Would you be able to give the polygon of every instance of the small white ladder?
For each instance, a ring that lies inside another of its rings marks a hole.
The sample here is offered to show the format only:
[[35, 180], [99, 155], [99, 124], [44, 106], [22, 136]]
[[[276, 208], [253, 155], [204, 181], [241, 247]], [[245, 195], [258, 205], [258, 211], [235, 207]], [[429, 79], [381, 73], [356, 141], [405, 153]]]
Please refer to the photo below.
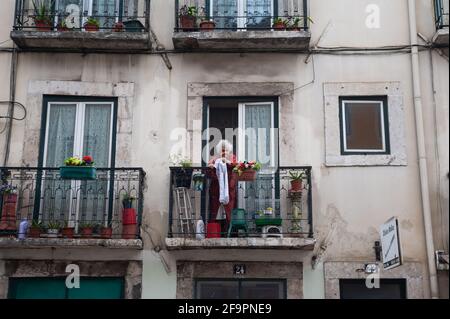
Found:
[[191, 203], [188, 189], [185, 187], [179, 187], [175, 189], [175, 194], [176, 204], [178, 212], [179, 224], [179, 230], [181, 234], [189, 235], [192, 236], [194, 228], [192, 216], [192, 207]]

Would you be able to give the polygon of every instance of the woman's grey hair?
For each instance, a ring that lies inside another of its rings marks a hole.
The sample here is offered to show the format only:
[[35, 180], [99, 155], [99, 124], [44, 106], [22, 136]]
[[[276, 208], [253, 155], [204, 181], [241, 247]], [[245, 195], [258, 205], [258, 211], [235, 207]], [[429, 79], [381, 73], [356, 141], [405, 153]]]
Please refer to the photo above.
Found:
[[216, 146], [215, 151], [216, 149], [216, 154], [221, 154], [222, 150], [225, 149], [225, 150], [228, 154], [233, 152], [233, 145], [227, 140], [221, 140]]

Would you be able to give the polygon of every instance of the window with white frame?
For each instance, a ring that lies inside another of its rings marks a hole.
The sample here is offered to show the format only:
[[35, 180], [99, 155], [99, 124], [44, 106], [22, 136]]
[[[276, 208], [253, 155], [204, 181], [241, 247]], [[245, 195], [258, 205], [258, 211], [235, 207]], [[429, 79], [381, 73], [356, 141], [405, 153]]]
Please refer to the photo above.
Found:
[[390, 154], [389, 134], [387, 97], [340, 97], [340, 122], [341, 144], [341, 155], [367, 154]]

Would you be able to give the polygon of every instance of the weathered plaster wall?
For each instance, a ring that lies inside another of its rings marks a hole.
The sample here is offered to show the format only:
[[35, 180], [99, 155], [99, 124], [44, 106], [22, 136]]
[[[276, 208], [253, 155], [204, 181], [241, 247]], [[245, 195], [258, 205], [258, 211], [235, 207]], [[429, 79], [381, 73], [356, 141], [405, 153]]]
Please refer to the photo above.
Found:
[[[426, 267], [424, 236], [419, 187], [410, 58], [409, 54], [349, 55], [314, 55], [307, 60], [305, 55], [285, 54], [168, 54], [174, 69], [168, 71], [159, 55], [128, 55], [21, 53], [19, 59], [17, 101], [27, 104], [30, 120], [39, 115], [41, 104], [29, 100], [31, 83], [35, 81], [72, 81], [93, 85], [92, 90], [116, 83], [134, 83], [133, 116], [127, 129], [131, 134], [131, 145], [121, 153], [131, 166], [142, 166], [147, 173], [148, 189], [145, 194], [143, 237], [145, 245], [143, 276], [159, 284], [144, 283], [143, 297], [155, 297], [164, 283], [168, 286], [162, 295], [175, 297], [174, 272], [168, 274], [158, 265], [159, 259], [148, 256], [154, 244], [162, 248], [168, 222], [168, 156], [173, 143], [169, 137], [173, 129], [189, 127], [190, 102], [188, 92], [190, 83], [252, 83], [256, 82], [279, 83], [293, 83], [292, 102], [292, 115], [281, 129], [287, 138], [279, 142], [287, 147], [281, 156], [281, 165], [313, 165], [313, 200], [315, 235], [319, 242], [314, 254], [318, 256], [318, 262], [340, 260], [370, 260], [374, 257], [373, 242], [379, 239], [378, 226], [393, 215], [398, 216], [405, 257]], [[323, 84], [331, 82], [398, 82], [402, 88], [407, 166], [393, 167], [325, 167], [325, 121]], [[311, 15], [315, 22], [312, 26], [313, 44], [320, 39], [320, 46], [380, 46], [408, 44], [407, 1], [371, 0], [346, 0], [336, 1], [310, 0]], [[430, 86], [431, 72], [428, 53], [424, 52], [420, 54], [426, 135], [436, 248], [448, 248], [448, 214], [440, 214], [448, 211], [448, 62], [433, 52], [435, 84], [436, 117], [433, 113], [433, 94]], [[172, 46], [173, 5], [163, 1], [152, 1], [152, 24], [161, 42], [168, 48]], [[29, 144], [26, 122], [15, 122], [9, 166], [22, 165], [25, 157], [33, 156], [24, 154], [24, 140]], [[419, 31], [430, 39], [434, 32], [431, 1], [418, 1]], [[0, 53], [0, 98], [9, 97], [9, 53]], [[371, 3], [379, 4], [381, 9], [381, 29], [367, 29], [365, 25], [365, 7]], [[0, 24], [0, 42], [8, 37], [13, 7], [11, 0], [2, 5]], [[304, 291], [309, 290], [305, 285], [324, 287], [319, 275], [315, 280], [304, 282]], [[423, 296], [428, 297], [428, 279], [423, 275]], [[219, 258], [221, 253], [214, 253], [207, 258]], [[274, 254], [266, 257], [276, 260], [279, 256]], [[433, 142], [438, 131], [438, 145]], [[0, 133], [0, 143], [5, 135]], [[310, 262], [311, 254], [304, 261]]]

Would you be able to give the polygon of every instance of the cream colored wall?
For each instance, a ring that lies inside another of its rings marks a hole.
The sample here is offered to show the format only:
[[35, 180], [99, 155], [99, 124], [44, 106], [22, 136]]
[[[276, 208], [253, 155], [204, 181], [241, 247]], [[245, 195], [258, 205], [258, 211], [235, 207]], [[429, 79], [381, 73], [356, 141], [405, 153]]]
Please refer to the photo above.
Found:
[[[167, 226], [168, 206], [170, 133], [176, 127], [186, 127], [187, 85], [192, 82], [293, 82], [298, 88], [313, 80], [313, 62], [315, 66], [315, 82], [295, 91], [295, 135], [299, 137], [289, 157], [281, 156], [281, 165], [313, 165], [313, 198], [315, 233], [319, 243], [332, 231], [330, 244], [321, 261], [374, 260], [373, 242], [379, 239], [377, 231], [379, 225], [394, 215], [399, 217], [402, 242], [405, 260], [422, 262], [426, 270], [426, 256], [419, 187], [410, 58], [409, 54], [358, 56], [316, 55], [306, 65], [303, 54], [168, 54], [174, 68], [169, 72], [159, 55], [125, 55], [20, 53], [16, 101], [26, 102], [28, 83], [32, 80], [62, 80], [100, 82], [135, 82], [135, 97], [132, 144], [129, 151], [132, 165], [143, 167], [147, 173], [148, 190], [145, 195], [144, 223], [154, 240], [162, 246]], [[323, 82], [376, 82], [399, 81], [404, 95], [406, 140], [408, 161], [407, 167], [365, 167], [325, 168]], [[409, 39], [406, 1], [344, 0], [336, 1], [314, 0], [311, 4], [313, 44], [317, 41], [329, 22], [330, 26], [321, 39], [320, 46], [379, 46], [408, 44]], [[434, 52], [440, 167], [437, 174], [435, 167], [434, 124], [433, 120], [429, 57], [427, 52], [422, 52], [421, 65], [427, 145], [434, 216], [438, 216], [437, 198], [448, 211], [448, 180], [445, 176], [448, 170], [448, 62]], [[167, 275], [150, 250], [148, 235], [143, 234], [145, 240], [143, 297], [157, 297], [161, 285], [168, 284], [163, 296], [175, 296], [174, 272]], [[171, 1], [153, 0], [152, 5], [152, 24], [161, 42], [168, 48], [172, 48], [171, 38], [174, 15]], [[15, 122], [9, 166], [21, 165], [23, 148], [24, 128], [23, 122]], [[419, 30], [430, 39], [433, 34], [431, 1], [418, 1]], [[315, 271], [305, 267], [305, 274], [317, 279], [305, 279], [304, 286], [305, 296], [323, 297], [321, 269], [320, 265]], [[377, 3], [381, 6], [381, 29], [366, 29], [364, 24], [366, 4]], [[9, 53], [0, 53], [0, 98], [9, 96]], [[2, 2], [0, 14], [0, 39], [7, 38], [11, 23], [10, 17], [13, 6], [6, 8]], [[434, 229], [437, 235], [440, 221], [434, 217]], [[436, 176], [441, 177], [441, 190], [438, 194]], [[428, 280], [423, 282], [428, 297]], [[5, 134], [0, 134], [1, 143]]]

